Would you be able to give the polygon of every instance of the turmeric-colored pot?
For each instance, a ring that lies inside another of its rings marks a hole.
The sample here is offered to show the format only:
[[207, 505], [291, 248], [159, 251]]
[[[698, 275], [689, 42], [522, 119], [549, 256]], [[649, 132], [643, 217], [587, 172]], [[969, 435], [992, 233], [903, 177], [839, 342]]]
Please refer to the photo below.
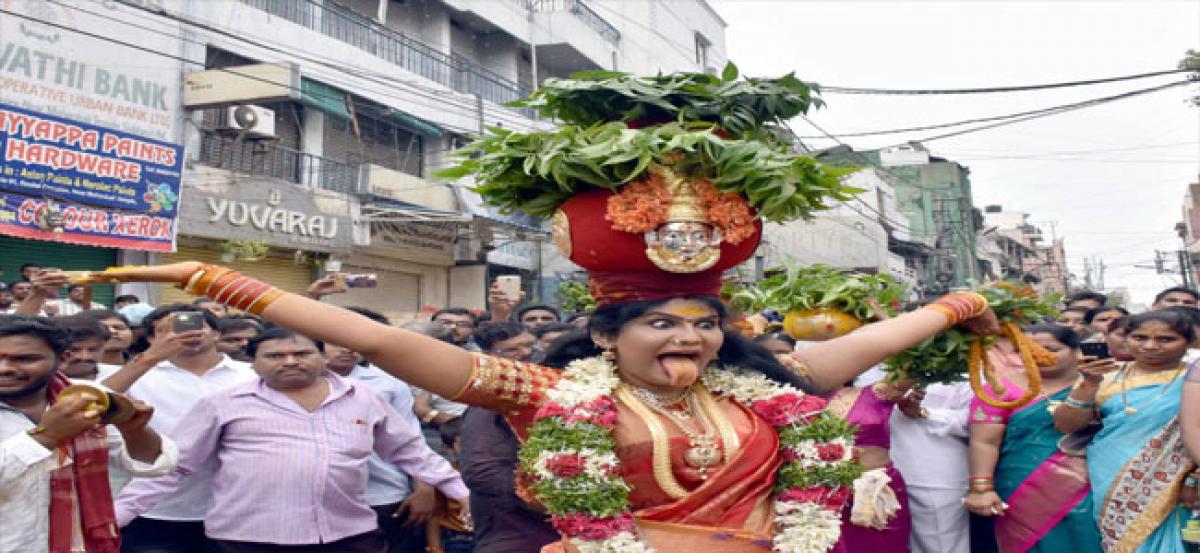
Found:
[[789, 312], [784, 319], [784, 331], [795, 340], [814, 341], [822, 341], [847, 334], [862, 326], [862, 322], [855, 317], [837, 310], [827, 309], [810, 310]]

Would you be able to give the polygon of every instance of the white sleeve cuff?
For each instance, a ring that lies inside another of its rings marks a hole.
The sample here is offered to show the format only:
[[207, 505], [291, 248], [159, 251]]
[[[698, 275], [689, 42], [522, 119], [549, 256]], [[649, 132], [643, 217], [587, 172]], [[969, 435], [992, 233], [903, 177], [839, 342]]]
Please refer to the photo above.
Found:
[[[167, 475], [173, 472], [179, 462], [179, 451], [177, 446], [170, 438], [160, 434], [161, 448], [160, 453], [153, 463], [148, 463], [134, 459], [130, 456], [122, 441], [118, 457], [120, 465], [134, 477], [155, 477]], [[114, 428], [109, 430], [115, 432]]]

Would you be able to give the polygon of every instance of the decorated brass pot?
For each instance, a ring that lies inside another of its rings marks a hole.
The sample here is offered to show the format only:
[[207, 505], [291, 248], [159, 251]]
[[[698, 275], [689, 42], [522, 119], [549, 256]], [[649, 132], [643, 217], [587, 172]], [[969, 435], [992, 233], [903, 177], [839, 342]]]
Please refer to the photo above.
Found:
[[819, 341], [826, 340], [847, 334], [862, 326], [862, 322], [853, 316], [833, 309], [817, 309], [811, 310], [789, 312], [784, 319], [784, 331], [794, 339], [806, 341]]

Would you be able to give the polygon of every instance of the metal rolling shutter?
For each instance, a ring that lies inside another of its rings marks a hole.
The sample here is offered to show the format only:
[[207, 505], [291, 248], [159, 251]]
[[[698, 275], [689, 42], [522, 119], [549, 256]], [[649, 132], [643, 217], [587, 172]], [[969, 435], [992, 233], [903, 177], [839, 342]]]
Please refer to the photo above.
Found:
[[[219, 251], [189, 246], [179, 246], [175, 253], [162, 255], [162, 264], [184, 261], [198, 261], [230, 267], [244, 274], [264, 281], [286, 291], [299, 293], [304, 291], [313, 279], [313, 273], [309, 266], [297, 266], [291, 258], [271, 257], [255, 262], [236, 261], [231, 263], [221, 261]], [[172, 286], [161, 286], [159, 304], [164, 305], [170, 303], [191, 303], [195, 298]]]
[[[101, 270], [116, 265], [116, 250], [112, 249], [16, 238], [0, 235], [0, 266], [3, 270], [3, 280], [10, 283], [20, 279], [20, 265], [27, 263], [35, 263], [45, 267], [51, 267], [66, 270]], [[110, 307], [114, 296], [114, 285], [93, 285], [92, 290], [92, 300]]]

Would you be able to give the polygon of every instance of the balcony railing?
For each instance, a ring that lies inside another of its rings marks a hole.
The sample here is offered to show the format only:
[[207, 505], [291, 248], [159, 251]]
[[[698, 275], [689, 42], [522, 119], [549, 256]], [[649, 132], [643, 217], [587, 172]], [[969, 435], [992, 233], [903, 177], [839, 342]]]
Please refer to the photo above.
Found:
[[580, 0], [531, 0], [532, 11], [544, 12], [568, 11], [607, 41], [615, 46], [619, 44], [621, 34], [615, 27]]
[[526, 97], [532, 91], [469, 60], [442, 52], [330, 0], [319, 3], [312, 0], [241, 0], [246, 4], [320, 33], [360, 49], [408, 71], [463, 93], [477, 94], [491, 102], [500, 104]]
[[250, 140], [237, 141], [235, 137], [213, 130], [203, 130], [199, 162], [205, 165], [229, 170], [234, 172], [275, 178], [303, 186], [351, 194], [359, 191], [360, 165], [313, 155], [269, 143]]

